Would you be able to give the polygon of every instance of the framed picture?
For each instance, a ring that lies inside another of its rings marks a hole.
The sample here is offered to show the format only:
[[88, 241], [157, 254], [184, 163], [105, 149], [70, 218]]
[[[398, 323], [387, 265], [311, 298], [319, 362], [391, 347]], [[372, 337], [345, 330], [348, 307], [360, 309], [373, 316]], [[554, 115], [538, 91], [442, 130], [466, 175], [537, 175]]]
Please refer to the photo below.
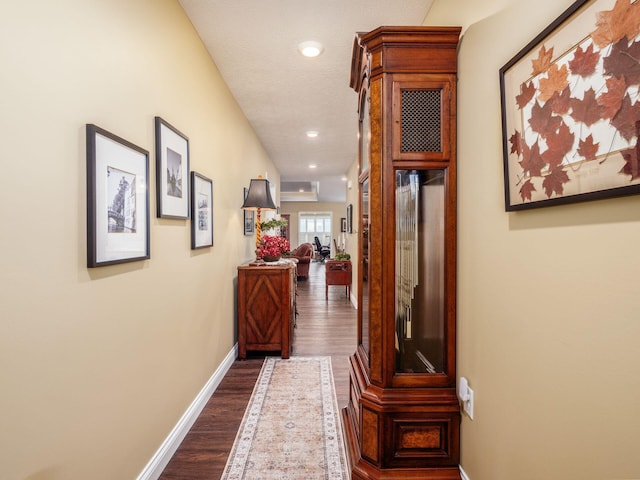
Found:
[[340, 232], [346, 232], [347, 230], [347, 221], [346, 217], [342, 217], [341, 220], [341, 225]]
[[347, 233], [353, 233], [353, 207], [351, 203], [347, 207], [346, 228]]
[[150, 258], [149, 211], [149, 152], [93, 124], [86, 124], [87, 175], [87, 264], [90, 268], [140, 260]]
[[[244, 234], [245, 236], [249, 235], [253, 235], [255, 231], [255, 211], [251, 210], [244, 210]], [[243, 204], [248, 194], [249, 189], [245, 187], [243, 191]]]
[[638, 143], [640, 124], [640, 104], [638, 100], [640, 41], [640, 3], [629, 0], [578, 0], [500, 69], [502, 110], [505, 205], [507, 211], [517, 210], [640, 193], [640, 147]]
[[197, 249], [213, 246], [213, 184], [212, 180], [192, 170], [191, 175], [191, 210], [192, 214], [191, 223], [191, 249]]
[[188, 191], [189, 185], [189, 145], [188, 138], [174, 127], [159, 117], [155, 117], [156, 173], [157, 217], [181, 219], [189, 218], [189, 195]]

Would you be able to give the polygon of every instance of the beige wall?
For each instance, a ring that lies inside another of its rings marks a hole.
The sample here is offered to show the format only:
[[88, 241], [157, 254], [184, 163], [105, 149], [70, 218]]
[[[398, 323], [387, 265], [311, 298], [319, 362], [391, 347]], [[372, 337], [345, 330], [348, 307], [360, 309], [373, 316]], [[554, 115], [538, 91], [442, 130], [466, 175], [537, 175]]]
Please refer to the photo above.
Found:
[[[41, 0], [33, 2], [4, 2], [0, 19], [0, 103], [0, 126], [2, 145], [0, 316], [0, 478], [10, 480], [106, 480], [135, 478], [235, 343], [235, 267], [253, 255], [253, 237], [242, 236], [242, 190], [253, 176], [266, 173], [277, 182], [278, 175], [176, 0]], [[94, 269], [86, 269], [85, 123], [96, 124], [150, 151], [151, 260]], [[190, 137], [191, 168], [214, 180], [214, 248], [191, 252], [189, 221], [155, 219], [154, 115], [161, 116]]]
[[462, 426], [462, 465], [471, 480], [573, 480], [640, 479], [639, 433], [640, 377], [637, 372], [640, 332], [639, 261], [633, 250], [640, 241], [640, 196], [614, 199], [510, 213], [504, 211], [498, 70], [574, 0], [498, 1], [437, 0], [425, 24], [456, 24], [468, 21], [468, 9], [478, 8], [478, 22], [471, 23], [462, 40], [459, 56], [458, 137], [459, 165], [458, 374], [466, 376], [475, 392], [475, 420], [464, 418]]

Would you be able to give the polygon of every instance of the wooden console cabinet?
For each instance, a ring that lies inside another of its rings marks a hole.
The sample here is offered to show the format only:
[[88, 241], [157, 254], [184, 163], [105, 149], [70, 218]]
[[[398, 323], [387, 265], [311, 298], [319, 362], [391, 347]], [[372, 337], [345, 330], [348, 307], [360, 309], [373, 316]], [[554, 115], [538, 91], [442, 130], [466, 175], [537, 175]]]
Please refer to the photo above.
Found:
[[248, 351], [280, 351], [282, 358], [289, 358], [291, 349], [296, 308], [295, 304], [296, 272], [296, 264], [287, 262], [282, 264], [272, 265], [243, 265], [238, 267], [238, 359], [245, 359]]

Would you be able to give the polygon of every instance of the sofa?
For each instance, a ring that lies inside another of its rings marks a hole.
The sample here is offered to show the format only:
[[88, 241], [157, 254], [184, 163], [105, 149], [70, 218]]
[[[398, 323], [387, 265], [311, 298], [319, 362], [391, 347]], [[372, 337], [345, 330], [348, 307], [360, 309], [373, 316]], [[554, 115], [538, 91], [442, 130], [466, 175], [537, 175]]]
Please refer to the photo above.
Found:
[[314, 250], [312, 244], [308, 243], [303, 243], [295, 249], [290, 252], [288, 256], [298, 259], [297, 268], [297, 275], [299, 279], [304, 279], [308, 278], [309, 274], [309, 269], [312, 256]]

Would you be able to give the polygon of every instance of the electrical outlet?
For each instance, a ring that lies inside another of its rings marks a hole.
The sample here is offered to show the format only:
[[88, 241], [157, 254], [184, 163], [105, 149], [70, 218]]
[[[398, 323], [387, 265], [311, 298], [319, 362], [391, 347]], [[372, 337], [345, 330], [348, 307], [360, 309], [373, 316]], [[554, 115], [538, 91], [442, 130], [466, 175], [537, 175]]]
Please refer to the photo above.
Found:
[[471, 388], [467, 386], [467, 392], [466, 397], [463, 401], [463, 410], [469, 417], [469, 418], [473, 420], [474, 414], [474, 392]]
[[464, 412], [468, 415], [470, 419], [473, 419], [474, 392], [469, 386], [468, 380], [464, 377], [460, 377], [459, 382], [458, 395], [462, 404], [463, 413]]

